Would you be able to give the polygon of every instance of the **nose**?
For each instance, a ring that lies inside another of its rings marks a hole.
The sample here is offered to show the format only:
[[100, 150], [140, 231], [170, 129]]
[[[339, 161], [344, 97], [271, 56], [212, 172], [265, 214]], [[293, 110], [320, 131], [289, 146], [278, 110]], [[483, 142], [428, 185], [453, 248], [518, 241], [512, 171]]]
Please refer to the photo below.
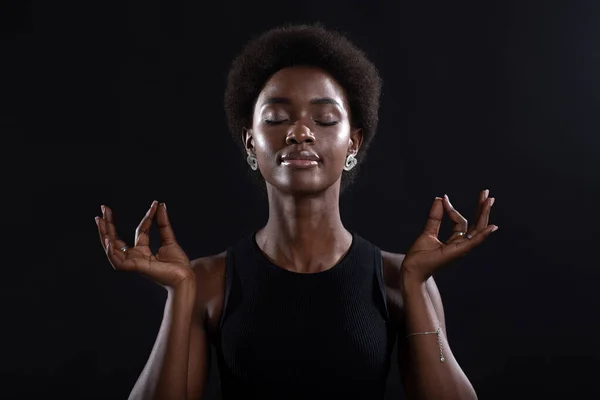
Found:
[[315, 139], [314, 135], [310, 129], [306, 125], [295, 123], [291, 127], [286, 138], [286, 144], [299, 144], [307, 142], [308, 143], [314, 143]]

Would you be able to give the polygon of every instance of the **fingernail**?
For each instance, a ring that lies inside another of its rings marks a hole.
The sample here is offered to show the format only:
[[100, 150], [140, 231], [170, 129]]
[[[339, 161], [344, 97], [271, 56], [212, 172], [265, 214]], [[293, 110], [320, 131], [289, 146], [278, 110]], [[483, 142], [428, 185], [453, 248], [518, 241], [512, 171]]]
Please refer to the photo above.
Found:
[[109, 245], [109, 241], [106, 237], [105, 242], [105, 246], [108, 247]]
[[498, 230], [498, 226], [494, 226], [491, 231], [492, 232], [496, 232], [494, 231]]
[[104, 215], [105, 212], [105, 206], [103, 205], [101, 205], [101, 210]]
[[163, 202], [162, 205], [164, 208], [166, 212], [167, 208], [167, 207], [165, 202]]
[[495, 202], [495, 198], [491, 198], [490, 202], [490, 206], [492, 206]]
[[449, 205], [452, 206], [451, 201], [450, 203], [449, 197], [446, 193], [444, 196], [446, 200], [447, 200]]
[[489, 196], [489, 189], [485, 189], [484, 192], [486, 197]]
[[99, 217], [96, 216], [95, 219], [96, 224], [98, 225], [99, 223]]

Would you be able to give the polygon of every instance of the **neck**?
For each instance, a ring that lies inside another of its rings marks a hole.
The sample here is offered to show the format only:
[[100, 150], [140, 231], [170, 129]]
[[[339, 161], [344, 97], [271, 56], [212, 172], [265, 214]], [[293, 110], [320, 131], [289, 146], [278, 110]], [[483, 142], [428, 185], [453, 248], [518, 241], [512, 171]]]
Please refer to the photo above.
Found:
[[266, 255], [279, 266], [296, 272], [309, 273], [322, 271], [335, 265], [347, 251], [352, 241], [351, 235], [342, 224], [339, 208], [339, 188], [333, 187], [317, 195], [293, 195], [281, 193], [268, 184], [269, 216], [266, 226], [257, 233], [257, 243]]

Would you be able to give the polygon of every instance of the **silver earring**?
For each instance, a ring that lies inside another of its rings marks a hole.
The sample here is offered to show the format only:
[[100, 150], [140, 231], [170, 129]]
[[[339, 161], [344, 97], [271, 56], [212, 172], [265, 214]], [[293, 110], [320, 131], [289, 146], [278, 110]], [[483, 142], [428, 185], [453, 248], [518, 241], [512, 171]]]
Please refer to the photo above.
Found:
[[246, 160], [252, 170], [257, 170], [258, 166], [258, 164], [257, 159], [255, 155], [251, 153], [249, 153]]
[[354, 168], [357, 163], [357, 159], [356, 159], [354, 154], [349, 154], [346, 159], [345, 163], [344, 170], [349, 171]]

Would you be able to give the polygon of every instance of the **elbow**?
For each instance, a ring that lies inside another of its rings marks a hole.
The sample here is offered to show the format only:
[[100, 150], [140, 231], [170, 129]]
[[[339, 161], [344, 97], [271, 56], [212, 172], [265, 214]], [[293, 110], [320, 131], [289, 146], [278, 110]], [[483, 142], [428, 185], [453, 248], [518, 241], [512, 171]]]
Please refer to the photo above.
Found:
[[472, 385], [468, 381], [454, 393], [454, 395], [446, 397], [445, 396], [441, 397], [448, 400], [478, 400], [478, 397]]
[[478, 397], [473, 387], [471, 386], [469, 393], [468, 393], [463, 397], [462, 398], [466, 400], [478, 400]]
[[463, 384], [459, 386], [454, 388], [454, 390], [443, 390], [443, 392], [437, 394], [432, 397], [424, 396], [429, 400], [441, 400], [439, 399], [448, 400], [478, 400], [478, 397], [472, 385], [468, 381]]

